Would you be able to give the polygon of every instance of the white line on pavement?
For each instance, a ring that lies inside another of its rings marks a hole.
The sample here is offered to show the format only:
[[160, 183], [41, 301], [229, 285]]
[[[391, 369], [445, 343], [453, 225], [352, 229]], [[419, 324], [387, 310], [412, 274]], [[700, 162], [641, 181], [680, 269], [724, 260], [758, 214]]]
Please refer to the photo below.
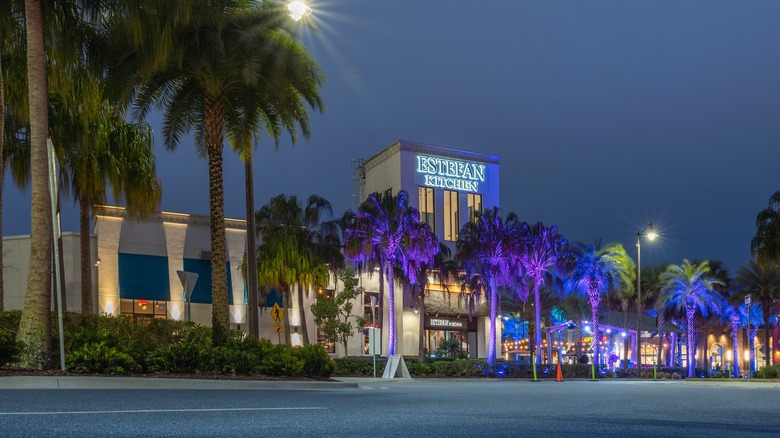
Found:
[[97, 414], [113, 414], [136, 413], [171, 413], [194, 412], [215, 412], [238, 411], [269, 411], [292, 410], [325, 410], [325, 407], [267, 407], [265, 408], [222, 408], [200, 409], [159, 409], [137, 410], [92, 411], [53, 411], [49, 412], [45, 411], [35, 412], [0, 412], [0, 416], [27, 415], [61, 415], [88, 414], [92, 415]]

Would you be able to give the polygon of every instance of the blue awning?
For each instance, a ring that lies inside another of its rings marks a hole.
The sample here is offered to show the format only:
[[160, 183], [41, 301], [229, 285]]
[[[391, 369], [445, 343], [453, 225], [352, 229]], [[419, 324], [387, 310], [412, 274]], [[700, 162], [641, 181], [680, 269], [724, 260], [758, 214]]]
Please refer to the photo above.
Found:
[[[212, 284], [211, 261], [207, 260], [183, 258], [183, 271], [198, 273], [198, 277], [191, 297], [190, 302], [195, 303], [212, 304], [212, 299], [211, 288]], [[228, 303], [232, 305], [233, 301], [232, 284], [230, 268], [230, 263], [228, 262], [226, 267], [227, 277]]]
[[119, 283], [119, 294], [120, 298], [170, 301], [170, 294], [168, 258], [163, 256], [123, 253], [119, 252], [118, 257]]

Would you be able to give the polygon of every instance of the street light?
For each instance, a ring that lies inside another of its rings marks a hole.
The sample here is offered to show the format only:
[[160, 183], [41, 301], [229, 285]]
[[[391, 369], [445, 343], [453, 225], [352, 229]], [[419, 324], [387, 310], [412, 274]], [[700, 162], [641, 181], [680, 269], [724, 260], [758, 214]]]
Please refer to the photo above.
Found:
[[290, 16], [294, 21], [298, 21], [312, 13], [312, 9], [304, 3], [300, 1], [295, 1], [288, 4], [287, 8], [290, 14]]
[[638, 230], [636, 234], [637, 238], [636, 244], [637, 250], [637, 314], [636, 337], [636, 347], [635, 358], [637, 362], [637, 368], [641, 368], [641, 339], [640, 320], [642, 311], [641, 292], [641, 241], [642, 237], [646, 237], [649, 241], [653, 241], [657, 236], [652, 223], [652, 221], [640, 231]]

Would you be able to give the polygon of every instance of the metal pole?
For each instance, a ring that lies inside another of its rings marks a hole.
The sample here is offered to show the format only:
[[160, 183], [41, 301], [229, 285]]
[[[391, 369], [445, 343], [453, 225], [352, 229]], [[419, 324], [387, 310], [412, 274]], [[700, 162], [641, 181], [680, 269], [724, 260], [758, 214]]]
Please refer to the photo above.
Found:
[[748, 357], [748, 380], [751, 379], [752, 371], [752, 346], [750, 328], [750, 315], [751, 317], [750, 308], [750, 301], [748, 301], [747, 310], [747, 341], [749, 354]]
[[637, 249], [637, 314], [636, 337], [636, 354], [635, 359], [637, 363], [637, 368], [641, 369], [641, 334], [640, 330], [641, 304], [641, 232], [637, 231], [637, 241], [636, 245]]
[[62, 287], [61, 283], [59, 259], [59, 251], [57, 251], [56, 246], [61, 233], [59, 218], [56, 201], [57, 197], [56, 158], [53, 151], [53, 146], [51, 139], [47, 139], [47, 155], [49, 163], [49, 184], [52, 212], [52, 233], [54, 249], [54, 280], [57, 302], [59, 339], [59, 351], [61, 370], [65, 372], [64, 341], [64, 328], [63, 319], [62, 296], [60, 292]]

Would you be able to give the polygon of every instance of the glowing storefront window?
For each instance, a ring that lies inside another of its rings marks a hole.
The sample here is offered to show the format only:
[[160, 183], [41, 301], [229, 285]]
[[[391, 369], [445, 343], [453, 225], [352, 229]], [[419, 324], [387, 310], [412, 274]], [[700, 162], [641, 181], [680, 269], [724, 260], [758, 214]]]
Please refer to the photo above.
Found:
[[467, 193], [467, 203], [469, 218], [470, 221], [474, 221], [476, 214], [477, 213], [482, 211], [482, 194]]
[[435, 226], [434, 188], [426, 187], [419, 187], [419, 204], [420, 220], [428, 225], [433, 233], [435, 234], [436, 231]]
[[444, 241], [457, 241], [460, 228], [458, 197], [458, 192], [446, 190], [444, 190]]

